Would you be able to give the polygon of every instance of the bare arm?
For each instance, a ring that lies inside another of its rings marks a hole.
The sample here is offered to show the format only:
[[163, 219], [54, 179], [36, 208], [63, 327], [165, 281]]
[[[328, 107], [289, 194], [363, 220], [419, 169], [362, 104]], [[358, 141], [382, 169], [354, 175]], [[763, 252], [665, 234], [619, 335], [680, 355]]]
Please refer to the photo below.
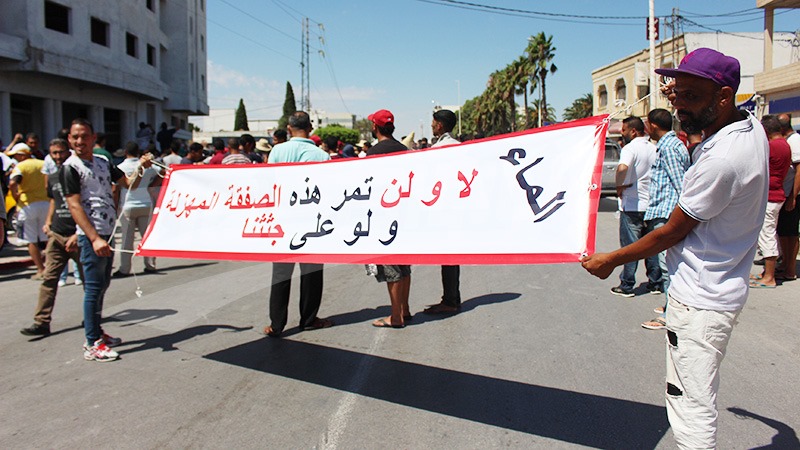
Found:
[[786, 201], [784, 209], [787, 211], [793, 210], [796, 206], [795, 204], [798, 193], [800, 193], [800, 171], [797, 171], [799, 164], [793, 164], [796, 170], [792, 191]]
[[147, 168], [152, 165], [151, 161], [152, 157], [148, 154], [149, 155], [142, 156], [139, 161], [139, 165], [130, 179], [126, 176], [119, 179], [117, 183], [130, 190], [135, 189], [138, 187], [141, 181], [140, 168]]
[[19, 184], [21, 180], [21, 176], [15, 176], [9, 180], [9, 189], [15, 202], [19, 202], [19, 196], [20, 198], [19, 189]]
[[51, 198], [49, 202], [49, 208], [47, 216], [44, 224], [42, 228], [46, 235], [50, 232], [50, 228], [52, 223], [52, 219], [55, 212], [55, 200]]
[[104, 257], [111, 256], [112, 252], [108, 242], [99, 235], [86, 214], [81, 205], [81, 198], [79, 193], [66, 196], [66, 199], [70, 212], [75, 222], [84, 232], [86, 236], [92, 243], [93, 249], [98, 256]]
[[642, 238], [629, 245], [610, 253], [597, 253], [582, 259], [582, 265], [587, 271], [601, 279], [606, 279], [617, 266], [654, 255], [669, 248], [682, 241], [699, 222], [685, 214], [677, 205], [671, 214], [668, 222], [662, 227], [646, 235]]
[[619, 164], [617, 168], [616, 175], [616, 188], [617, 196], [621, 197], [623, 190], [629, 186], [624, 184], [627, 176], [627, 172], [629, 167], [625, 164]]

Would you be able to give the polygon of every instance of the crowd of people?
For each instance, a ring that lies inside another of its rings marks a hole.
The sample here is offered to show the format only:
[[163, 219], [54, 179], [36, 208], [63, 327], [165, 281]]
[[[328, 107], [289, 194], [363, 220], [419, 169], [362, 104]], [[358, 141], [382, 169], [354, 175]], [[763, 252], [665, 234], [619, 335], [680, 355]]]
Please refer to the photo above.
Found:
[[[800, 213], [797, 203], [800, 192], [800, 136], [792, 130], [789, 114], [766, 115], [760, 120], [735, 108], [735, 96], [741, 79], [738, 60], [703, 47], [687, 55], [677, 68], [657, 69], [657, 73], [674, 79], [662, 89], [675, 109], [682, 133], [677, 135], [672, 113], [664, 109], [652, 109], [645, 120], [632, 116], [622, 121], [622, 148], [616, 179], [620, 210], [619, 236], [621, 248], [611, 253], [599, 253], [582, 258], [582, 266], [596, 277], [607, 278], [621, 264], [620, 284], [610, 289], [615, 296], [634, 297], [636, 262], [644, 258], [647, 275], [646, 292], [666, 297], [655, 318], [642, 324], [647, 329], [666, 329], [667, 366], [666, 395], [668, 418], [680, 448], [715, 448], [719, 368], [734, 326], [751, 289], [773, 289], [781, 282], [795, 281]], [[17, 208], [16, 240], [27, 247], [37, 272], [31, 277], [42, 282], [32, 325], [20, 331], [27, 336], [48, 336], [56, 294], [71, 259], [76, 262], [76, 279], [84, 286], [84, 358], [93, 361], [114, 361], [119, 355], [112, 349], [123, 341], [106, 333], [101, 326], [103, 299], [112, 278], [128, 277], [133, 271], [131, 257], [135, 230], [145, 232], [166, 169], [173, 164], [253, 164], [320, 161], [388, 154], [461, 143], [451, 134], [458, 119], [451, 110], [438, 110], [432, 116], [433, 141], [394, 138], [395, 117], [384, 108], [368, 116], [375, 142], [362, 141], [355, 145], [313, 135], [309, 114], [299, 111], [290, 116], [286, 130], [276, 130], [271, 141], [243, 134], [226, 142], [216, 138], [209, 149], [201, 143], [184, 144], [172, 138], [164, 124], [159, 134], [144, 123], [121, 155], [109, 154], [103, 147], [103, 138], [86, 119], [76, 119], [48, 143], [46, 155], [35, 134], [17, 135], [2, 155], [3, 191], [9, 190]], [[366, 270], [387, 287], [391, 314], [372, 323], [375, 327], [401, 329], [414, 318], [409, 309], [410, 265], [375, 265]], [[318, 316], [323, 292], [323, 264], [300, 263], [300, 331], [333, 327], [333, 321]], [[268, 337], [279, 338], [287, 325], [293, 263], [273, 263], [268, 313], [270, 322], [263, 331]], [[425, 314], [454, 314], [460, 311], [459, 266], [441, 266], [443, 293], [441, 302], [424, 309]], [[157, 273], [155, 258], [144, 258], [144, 273]], [[761, 253], [762, 271], [751, 275], [756, 249]], [[119, 270], [112, 273], [113, 253], [121, 251]], [[115, 248], [113, 241], [117, 225], [122, 231], [121, 247]], [[3, 204], [0, 225], [8, 225]]]

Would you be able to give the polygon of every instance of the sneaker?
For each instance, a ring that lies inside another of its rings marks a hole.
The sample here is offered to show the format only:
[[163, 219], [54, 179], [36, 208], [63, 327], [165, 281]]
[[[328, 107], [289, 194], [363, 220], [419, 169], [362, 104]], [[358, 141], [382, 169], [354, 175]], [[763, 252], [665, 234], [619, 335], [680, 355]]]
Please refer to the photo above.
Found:
[[612, 287], [611, 290], [610, 290], [612, 294], [628, 298], [635, 296], [632, 290], [626, 290], [618, 286], [616, 287]]
[[122, 339], [115, 337], [113, 337], [107, 334], [103, 333], [101, 339], [108, 347], [114, 347], [118, 346], [122, 344]]
[[98, 339], [91, 347], [85, 344], [84, 345], [84, 356], [85, 360], [90, 361], [106, 362], [115, 360], [119, 357], [118, 353], [108, 347], [102, 339]]
[[34, 323], [32, 326], [25, 328], [21, 329], [20, 333], [27, 336], [46, 336], [50, 334], [50, 329], [49, 324], [38, 324]]
[[657, 288], [648, 288], [648, 292], [653, 295], [659, 295], [663, 294], [663, 292], [661, 288], [655, 287]]
[[75, 284], [77, 286], [82, 285], [83, 283], [81, 279], [75, 279], [74, 285]]
[[122, 278], [126, 278], [131, 276], [133, 274], [129, 273], [124, 273], [118, 270], [112, 274], [112, 278], [117, 279]]
[[64, 280], [59, 280], [57, 284], [59, 286], [57, 287], [62, 287], [66, 286], [66, 281]]

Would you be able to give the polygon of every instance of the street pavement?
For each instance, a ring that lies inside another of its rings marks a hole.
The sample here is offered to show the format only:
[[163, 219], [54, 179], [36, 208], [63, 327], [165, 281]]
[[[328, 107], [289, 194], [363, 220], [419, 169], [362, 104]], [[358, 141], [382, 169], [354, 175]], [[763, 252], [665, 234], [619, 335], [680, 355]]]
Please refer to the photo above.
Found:
[[[362, 266], [326, 265], [324, 297], [320, 315], [334, 319], [336, 327], [298, 333], [298, 279], [293, 282], [289, 329], [280, 340], [264, 337], [271, 265], [253, 263], [159, 259], [161, 273], [114, 280], [105, 300], [105, 331], [124, 340], [119, 361], [100, 363], [82, 360], [82, 288], [72, 285], [60, 288], [50, 337], [30, 339], [18, 331], [31, 324], [39, 283], [29, 280], [30, 267], [0, 267], [0, 418], [0, 448], [277, 448], [358, 449], [499, 448], [675, 448], [663, 401], [665, 353], [664, 332], [643, 330], [639, 323], [652, 317], [664, 298], [647, 294], [642, 283], [630, 300], [609, 293], [618, 282], [619, 269], [606, 281], [589, 276], [578, 264], [514, 266], [470, 266], [461, 268], [463, 311], [456, 316], [432, 317], [419, 312], [427, 305], [438, 302], [441, 291], [439, 267], [414, 266], [411, 290], [412, 323], [403, 330], [373, 328], [370, 322], [389, 313], [387, 288], [366, 275]], [[800, 425], [800, 390], [796, 387], [800, 371], [799, 280], [772, 290], [753, 290], [736, 327], [723, 365], [719, 402], [719, 448], [800, 448], [796, 431]], [[598, 216], [597, 251], [611, 251], [618, 246], [615, 199], [602, 199]], [[134, 257], [134, 267], [143, 270], [142, 259]], [[646, 281], [640, 266], [638, 281]]]

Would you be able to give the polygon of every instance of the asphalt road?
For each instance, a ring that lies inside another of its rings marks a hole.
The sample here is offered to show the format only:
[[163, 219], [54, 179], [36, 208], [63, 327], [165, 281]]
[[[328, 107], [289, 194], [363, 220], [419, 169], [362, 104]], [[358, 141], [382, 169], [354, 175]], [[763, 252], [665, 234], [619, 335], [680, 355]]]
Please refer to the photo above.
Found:
[[[523, 266], [471, 266], [462, 268], [463, 312], [451, 317], [430, 317], [419, 313], [426, 305], [438, 302], [441, 289], [438, 267], [416, 266], [412, 274], [411, 299], [414, 321], [403, 330], [373, 328], [370, 321], [389, 314], [386, 286], [365, 275], [362, 266], [326, 266], [324, 297], [320, 315], [337, 321], [334, 328], [307, 332], [291, 329], [279, 340], [259, 334], [266, 323], [270, 264], [159, 259], [163, 273], [113, 281], [105, 303], [106, 332], [124, 339], [120, 360], [106, 364], [82, 360], [82, 289], [70, 284], [59, 291], [51, 336], [43, 339], [24, 338], [17, 330], [30, 324], [39, 284], [29, 280], [30, 269], [5, 270], [0, 278], [0, 448], [364, 448], [675, 448], [664, 407], [664, 332], [643, 330], [639, 325], [663, 299], [644, 293], [628, 300], [609, 294], [619, 272], [602, 281], [587, 275], [578, 264]], [[775, 448], [800, 448], [796, 431], [800, 425], [800, 338], [799, 281], [771, 290], [753, 290], [735, 329], [723, 367], [719, 403], [719, 448], [742, 449], [771, 445]], [[613, 199], [604, 199], [598, 221], [598, 251], [612, 250], [618, 245]], [[298, 323], [296, 282], [290, 307], [290, 325]], [[134, 265], [141, 271], [143, 262], [135, 257]], [[134, 295], [138, 284], [143, 292], [141, 299]], [[646, 280], [640, 267], [639, 282]]]

